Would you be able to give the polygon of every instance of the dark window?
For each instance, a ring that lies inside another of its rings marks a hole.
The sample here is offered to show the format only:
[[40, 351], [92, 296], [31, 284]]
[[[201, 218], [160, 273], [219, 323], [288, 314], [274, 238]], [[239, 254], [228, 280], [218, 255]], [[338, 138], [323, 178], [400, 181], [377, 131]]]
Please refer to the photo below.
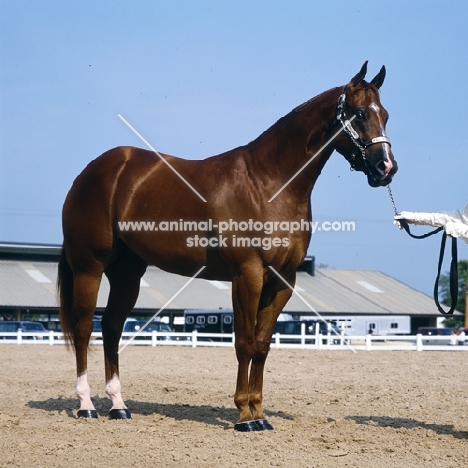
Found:
[[44, 329], [42, 325], [40, 324], [36, 324], [30, 323], [32, 324], [24, 324], [24, 329], [30, 331], [44, 331]]

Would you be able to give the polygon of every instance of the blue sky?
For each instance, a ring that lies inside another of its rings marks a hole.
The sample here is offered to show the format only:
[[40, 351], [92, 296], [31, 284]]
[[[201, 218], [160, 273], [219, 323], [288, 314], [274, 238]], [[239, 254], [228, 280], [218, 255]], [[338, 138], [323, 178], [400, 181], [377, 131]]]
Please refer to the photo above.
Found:
[[[466, 98], [468, 75], [468, 3], [462, 0], [441, 2], [429, 1], [236, 1], [38, 1], [0, 0], [0, 241], [61, 244], [61, 205], [73, 181], [88, 162], [112, 147], [123, 145], [145, 146], [117, 116], [121, 113], [157, 150], [192, 159], [201, 159], [249, 142], [294, 107], [327, 89], [346, 84], [367, 59], [371, 79], [385, 63], [388, 73], [380, 98], [391, 115], [387, 128], [400, 169], [391, 185], [399, 211], [455, 211], [468, 203], [466, 185], [468, 144]], [[335, 268], [380, 270], [430, 295], [435, 277], [440, 237], [417, 242], [392, 225], [393, 212], [386, 189], [370, 189], [363, 174], [350, 172], [344, 159], [335, 152], [325, 168], [311, 196], [315, 221], [354, 220], [357, 226], [354, 233], [316, 232], [309, 250], [319, 262]], [[467, 245], [459, 241], [460, 258], [468, 257]]]

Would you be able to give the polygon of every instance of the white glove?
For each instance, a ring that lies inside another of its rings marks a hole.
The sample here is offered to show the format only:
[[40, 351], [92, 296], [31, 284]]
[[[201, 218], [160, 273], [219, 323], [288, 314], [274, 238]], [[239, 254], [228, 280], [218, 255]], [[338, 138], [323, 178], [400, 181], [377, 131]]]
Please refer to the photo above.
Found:
[[403, 219], [412, 224], [421, 225], [427, 225], [435, 227], [443, 226], [448, 236], [457, 238], [461, 238], [468, 243], [468, 217], [464, 214], [460, 213], [459, 217], [453, 216], [443, 213], [408, 212], [404, 211], [394, 217], [394, 223], [397, 224], [400, 229], [403, 229], [398, 220]]

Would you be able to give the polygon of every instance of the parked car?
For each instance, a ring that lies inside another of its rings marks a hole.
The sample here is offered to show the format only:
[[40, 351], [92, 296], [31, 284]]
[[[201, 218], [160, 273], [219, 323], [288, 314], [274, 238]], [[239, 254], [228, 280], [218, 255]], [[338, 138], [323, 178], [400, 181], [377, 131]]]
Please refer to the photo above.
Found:
[[[16, 333], [20, 328], [24, 333], [28, 333], [34, 332], [34, 336], [24, 336], [23, 339], [36, 340], [48, 339], [48, 332], [41, 322], [27, 321], [0, 321], [0, 333], [7, 332], [12, 332]], [[0, 339], [16, 339], [16, 337], [12, 336], [0, 336]]]
[[[123, 331], [125, 333], [135, 333], [144, 327], [147, 321], [142, 320], [138, 320], [134, 318], [127, 318], [124, 324]], [[158, 321], [152, 321], [144, 328], [143, 333], [151, 333], [151, 331], [172, 333], [173, 331], [168, 324]], [[101, 317], [93, 318], [93, 333], [99, 333], [100, 335], [92, 338], [98, 340], [102, 339], [102, 328]], [[171, 340], [175, 338], [166, 336], [158, 336], [156, 340]], [[151, 336], [137, 336], [135, 339], [141, 340], [142, 339], [151, 340]], [[124, 339], [128, 339], [132, 337], [127, 335]]]
[[[172, 330], [168, 324], [158, 321], [154, 321], [147, 323], [147, 321], [139, 320], [127, 320], [124, 325], [123, 332], [129, 332], [136, 333], [146, 325], [142, 333], [150, 333], [154, 331], [158, 332], [171, 333]], [[172, 338], [168, 336], [158, 336], [156, 340], [171, 340]], [[134, 339], [151, 339], [151, 336], [138, 336]]]
[[48, 331], [60, 332], [62, 331], [61, 326], [61, 324], [59, 320], [52, 320], [50, 321], [43, 321], [41, 322]]
[[450, 337], [452, 333], [452, 328], [430, 327], [419, 327], [416, 334], [420, 334], [424, 336], [447, 336], [447, 339], [441, 340], [427, 340], [423, 339], [423, 344], [441, 345], [445, 345], [450, 343]]
[[[341, 331], [336, 325], [329, 322], [325, 322], [320, 320], [289, 320], [287, 321], [277, 321], [274, 331], [274, 336], [277, 332], [281, 335], [298, 335], [298, 337], [293, 339], [290, 338], [286, 339], [281, 339], [281, 343], [299, 343], [302, 328], [302, 324], [305, 324], [305, 334], [308, 335], [306, 339], [306, 344], [315, 344], [315, 338], [309, 337], [310, 335], [315, 337], [317, 326], [320, 334], [326, 337], [330, 332], [330, 343], [335, 344], [339, 344], [340, 341]], [[327, 343], [328, 338], [323, 338], [323, 344]]]

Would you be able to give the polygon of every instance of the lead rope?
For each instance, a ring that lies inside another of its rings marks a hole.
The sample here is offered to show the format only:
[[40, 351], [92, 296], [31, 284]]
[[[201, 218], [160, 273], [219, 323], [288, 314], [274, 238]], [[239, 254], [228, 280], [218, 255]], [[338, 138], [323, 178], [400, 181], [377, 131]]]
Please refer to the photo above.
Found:
[[[439, 282], [446, 244], [447, 235], [443, 227], [439, 227], [434, 230], [422, 235], [415, 235], [411, 233], [408, 223], [405, 219], [399, 219], [397, 222], [401, 228], [403, 228], [412, 238], [419, 239], [423, 239], [442, 231], [443, 231], [440, 250], [437, 275], [434, 286], [433, 297], [439, 312], [445, 315], [452, 315], [456, 307], [458, 299], [458, 272], [457, 249], [457, 239], [452, 236], [452, 247], [451, 245], [452, 258], [450, 268], [450, 276], [449, 287], [451, 302], [450, 310], [446, 311], [442, 308], [439, 302]], [[388, 193], [391, 201], [395, 216], [399, 215], [390, 186], [391, 185], [387, 185]]]

